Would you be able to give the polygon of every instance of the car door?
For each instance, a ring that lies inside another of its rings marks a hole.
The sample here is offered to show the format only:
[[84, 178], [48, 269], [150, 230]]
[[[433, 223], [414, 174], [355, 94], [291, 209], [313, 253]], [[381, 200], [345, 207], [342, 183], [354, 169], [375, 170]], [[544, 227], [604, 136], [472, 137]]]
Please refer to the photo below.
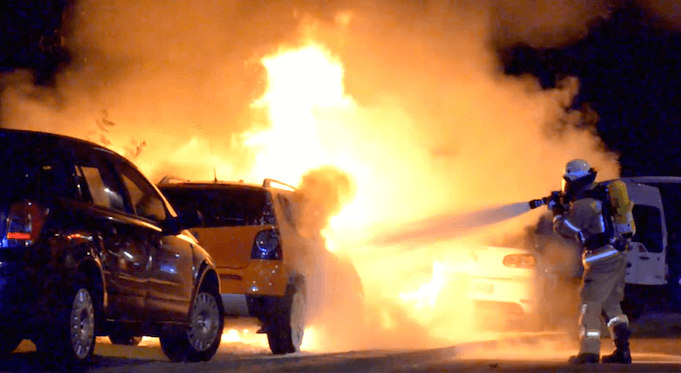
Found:
[[667, 241], [667, 236], [662, 199], [658, 188], [646, 185], [634, 183], [626, 183], [630, 198], [634, 203], [633, 215], [636, 226], [636, 233], [633, 237], [630, 249], [627, 253], [628, 262], [626, 276], [626, 282], [630, 284], [651, 285], [664, 285], [666, 281], [666, 268], [665, 261]]
[[180, 320], [187, 317], [193, 289], [193, 241], [187, 237], [179, 235], [168, 235], [163, 232], [163, 224], [170, 215], [169, 209], [160, 193], [138, 170], [126, 163], [119, 163], [118, 167], [125, 189], [130, 201], [130, 207], [144, 229], [144, 238], [148, 248], [148, 280], [149, 290], [146, 303], [149, 320], [158, 321], [167, 321]]
[[147, 274], [149, 250], [144, 240], [139, 222], [126, 208], [125, 194], [112, 162], [110, 153], [98, 149], [82, 148], [76, 150], [74, 156], [74, 172], [78, 179], [79, 188], [84, 200], [90, 204], [90, 218], [87, 223], [96, 234], [101, 250], [99, 254], [106, 282], [107, 296], [107, 318], [118, 320], [133, 321], [142, 320], [145, 316], [145, 304], [148, 291]]

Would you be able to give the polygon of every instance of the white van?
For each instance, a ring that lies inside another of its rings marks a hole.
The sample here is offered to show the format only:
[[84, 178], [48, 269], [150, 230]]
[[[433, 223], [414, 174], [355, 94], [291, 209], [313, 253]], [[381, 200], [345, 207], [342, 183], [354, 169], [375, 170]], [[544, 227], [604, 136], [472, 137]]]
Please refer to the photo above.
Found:
[[679, 279], [681, 275], [681, 262], [679, 262], [681, 217], [680, 205], [681, 199], [681, 177], [662, 176], [622, 177], [629, 189], [630, 196], [635, 203], [634, 214], [637, 229], [632, 250], [628, 251], [627, 285], [623, 307], [635, 317], [639, 315], [645, 305], [651, 302], [666, 302], [671, 309], [681, 312], [681, 287]]

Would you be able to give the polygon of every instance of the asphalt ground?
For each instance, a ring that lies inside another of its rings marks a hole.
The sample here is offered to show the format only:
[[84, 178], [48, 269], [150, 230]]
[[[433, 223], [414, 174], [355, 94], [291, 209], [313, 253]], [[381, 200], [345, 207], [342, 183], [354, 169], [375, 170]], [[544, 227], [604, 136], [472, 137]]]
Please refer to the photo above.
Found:
[[[351, 351], [339, 353], [323, 353], [303, 352], [282, 356], [274, 356], [261, 345], [255, 346], [238, 342], [222, 344], [218, 353], [211, 361], [202, 363], [172, 363], [166, 359], [156, 341], [151, 339], [136, 347], [110, 345], [104, 337], [99, 340], [92, 363], [81, 368], [60, 366], [59, 362], [49, 361], [36, 352], [32, 343], [24, 341], [17, 350], [7, 358], [0, 361], [0, 371], [18, 372], [67, 371], [81, 370], [87, 372], [313, 372], [409, 372], [413, 371], [434, 372], [665, 372], [681, 372], [681, 314], [653, 311], [645, 314], [632, 325], [633, 336], [631, 344], [634, 363], [630, 365], [603, 365], [574, 366], [566, 364], [567, 358], [578, 350], [577, 342], [566, 333], [558, 332], [524, 333], [501, 333], [494, 339], [464, 343], [442, 348], [418, 350], [385, 350]], [[613, 349], [609, 338], [603, 338], [602, 354], [609, 354]]]

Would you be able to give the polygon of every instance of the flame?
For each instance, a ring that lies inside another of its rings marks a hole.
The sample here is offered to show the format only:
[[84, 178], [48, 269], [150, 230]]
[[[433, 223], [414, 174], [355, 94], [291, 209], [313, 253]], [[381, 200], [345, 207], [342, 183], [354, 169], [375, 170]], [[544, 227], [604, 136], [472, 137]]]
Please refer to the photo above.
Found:
[[[312, 42], [300, 48], [283, 50], [274, 55], [264, 57], [261, 61], [267, 72], [267, 88], [263, 95], [252, 103], [252, 108], [266, 113], [267, 123], [259, 130], [252, 130], [243, 134], [242, 142], [255, 153], [254, 162], [249, 179], [256, 182], [265, 178], [274, 178], [293, 185], [299, 183], [306, 172], [321, 166], [333, 166], [346, 173], [358, 183], [357, 195], [338, 214], [330, 219], [329, 224], [322, 232], [329, 251], [340, 251], [350, 246], [347, 242], [349, 237], [355, 237], [368, 231], [371, 224], [384, 220], [386, 216], [400, 216], [393, 211], [375, 206], [396, 205], [389, 200], [395, 198], [396, 188], [390, 182], [394, 175], [384, 178], [375, 174], [393, 168], [385, 166], [396, 161], [418, 163], [415, 159], [399, 159], [401, 148], [391, 149], [398, 157], [390, 157], [358, 128], [366, 128], [369, 122], [359, 106], [344, 90], [344, 69], [342, 63], [321, 45]], [[441, 262], [433, 265], [433, 280], [413, 293], [401, 293], [397, 302], [402, 301], [415, 315], [424, 307], [433, 308], [445, 281], [444, 275], [445, 267]], [[383, 329], [394, 329], [397, 322], [387, 313], [380, 313], [380, 324]], [[315, 335], [306, 331], [305, 343]], [[357, 150], [358, 145], [368, 151]], [[355, 141], [359, 136], [363, 136], [360, 141]], [[384, 134], [377, 134], [381, 140]], [[388, 117], [386, 121], [396, 119]]]
[[[242, 342], [242, 339], [238, 330], [234, 329], [230, 329], [226, 332], [223, 332], [223, 334], [221, 338], [221, 342], [223, 343], [227, 343]], [[244, 335], [247, 331], [248, 330], [244, 330]]]
[[292, 183], [298, 183], [305, 172], [318, 166], [331, 164], [348, 169], [339, 155], [329, 153], [319, 137], [319, 131], [329, 125], [318, 114], [320, 110], [347, 110], [352, 111], [355, 104], [352, 99], [345, 95], [342, 82], [344, 71], [341, 63], [332, 57], [329, 51], [318, 45], [314, 44], [302, 48], [263, 58], [261, 62], [267, 70], [268, 87], [264, 95], [252, 104], [252, 108], [266, 110], [271, 128], [263, 131], [246, 133], [244, 143], [257, 151], [252, 172], [255, 180], [272, 177]]
[[445, 267], [443, 263], [434, 262], [433, 267], [433, 272], [431, 281], [421, 286], [417, 291], [409, 293], [401, 293], [399, 296], [403, 301], [414, 304], [415, 308], [419, 310], [428, 307], [431, 309], [435, 307], [437, 298], [445, 282], [445, 277], [444, 273]]

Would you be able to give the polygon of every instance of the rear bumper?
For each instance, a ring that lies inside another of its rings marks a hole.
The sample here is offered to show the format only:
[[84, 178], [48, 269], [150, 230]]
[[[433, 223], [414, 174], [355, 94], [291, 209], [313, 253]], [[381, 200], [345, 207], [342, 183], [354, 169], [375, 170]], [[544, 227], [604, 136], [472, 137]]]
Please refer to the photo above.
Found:
[[237, 269], [217, 267], [217, 269], [220, 280], [221, 290], [223, 294], [240, 294], [256, 296], [283, 296], [285, 293], [288, 279], [281, 260], [252, 260], [246, 267]]
[[481, 304], [490, 305], [496, 304], [505, 308], [511, 308], [520, 311], [524, 314], [532, 314], [536, 312], [538, 308], [534, 282], [532, 278], [500, 278], [478, 277], [471, 277], [469, 292], [471, 299]]
[[224, 310], [224, 315], [232, 317], [248, 317], [252, 314], [250, 314], [246, 294], [226, 294], [222, 293], [221, 296], [223, 304]]
[[264, 323], [271, 319], [273, 315], [281, 308], [282, 302], [285, 298], [277, 296], [258, 296], [239, 294], [227, 294], [223, 293], [221, 296], [224, 308], [224, 315], [228, 318], [252, 318], [257, 319]]

